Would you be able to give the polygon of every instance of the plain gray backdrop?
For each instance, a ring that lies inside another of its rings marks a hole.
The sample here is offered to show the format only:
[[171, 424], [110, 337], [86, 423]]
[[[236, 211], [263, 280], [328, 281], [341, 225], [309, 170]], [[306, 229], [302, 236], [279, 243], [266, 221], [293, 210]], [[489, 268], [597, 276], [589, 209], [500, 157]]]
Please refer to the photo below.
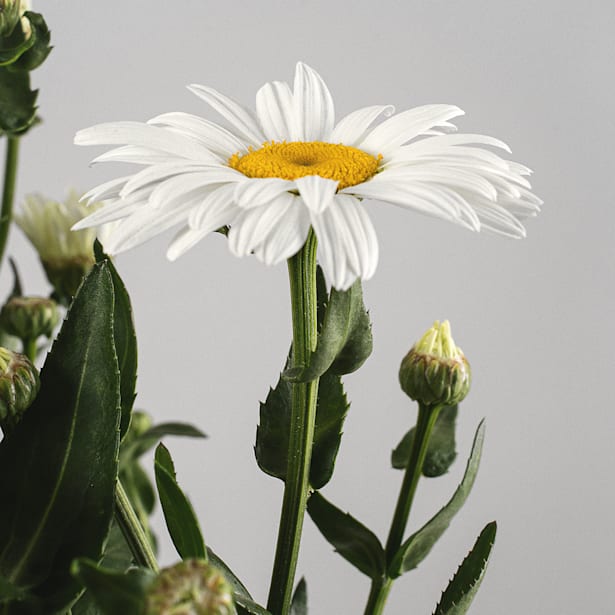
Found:
[[[71, 144], [77, 129], [110, 120], [144, 120], [166, 111], [185, 111], [218, 118], [184, 87], [191, 82], [210, 85], [253, 107], [256, 90], [267, 80], [291, 80], [296, 60], [303, 60], [322, 73], [334, 97], [338, 117], [362, 105], [393, 103], [399, 110], [426, 103], [453, 103], [467, 111], [458, 128], [503, 138], [513, 149], [512, 158], [534, 169], [533, 187], [545, 202], [541, 216], [527, 222], [528, 237], [520, 242], [472, 232], [373, 201], [368, 207], [382, 245], [378, 272], [364, 287], [375, 336], [374, 352], [362, 370], [346, 379], [351, 405], [335, 475], [323, 494], [385, 538], [401, 477], [389, 464], [390, 450], [415, 419], [415, 409], [397, 387], [398, 361], [434, 319], [450, 318], [455, 338], [473, 365], [474, 385], [458, 416], [458, 459], [446, 477], [421, 482], [409, 527], [415, 530], [450, 497], [462, 475], [475, 428], [482, 417], [488, 418], [482, 466], [471, 498], [426, 561], [394, 585], [387, 613], [430, 615], [446, 583], [486, 522], [497, 519], [499, 528], [491, 563], [471, 612], [480, 615], [612, 613], [615, 561], [613, 475], [613, 248], [613, 76], [615, 9], [610, 1], [389, 1], [261, 0], [257, 2], [156, 1], [111, 2], [39, 0], [35, 8], [43, 12], [52, 31], [54, 51], [33, 77], [44, 122], [23, 140], [17, 198], [35, 190], [60, 199], [71, 186], [83, 190], [128, 170], [119, 166], [87, 166], [100, 150]], [[290, 342], [290, 322], [286, 267], [267, 268], [252, 258], [235, 259], [220, 235], [211, 236], [174, 264], [164, 258], [170, 233], [117, 258], [117, 265], [132, 295], [140, 354], [137, 406], [149, 410], [157, 420], [191, 420], [210, 435], [207, 441], [166, 440], [177, 464], [178, 478], [192, 499], [208, 543], [229, 563], [259, 601], [266, 600], [282, 491], [280, 482], [259, 472], [252, 454], [259, 403], [276, 381]], [[369, 581], [337, 555], [307, 519], [298, 572], [307, 578], [311, 614], [352, 615], [363, 612]], [[49, 292], [35, 255], [18, 230], [12, 230], [8, 252], [18, 259], [31, 294]], [[164, 564], [176, 558], [159, 515], [156, 521]], [[1, 279], [3, 293], [11, 283], [5, 266]]]

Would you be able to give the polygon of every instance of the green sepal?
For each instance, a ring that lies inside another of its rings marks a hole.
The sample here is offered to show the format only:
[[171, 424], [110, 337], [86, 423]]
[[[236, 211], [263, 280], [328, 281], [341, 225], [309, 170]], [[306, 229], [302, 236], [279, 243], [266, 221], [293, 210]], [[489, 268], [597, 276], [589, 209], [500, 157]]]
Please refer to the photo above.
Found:
[[132, 568], [125, 573], [100, 567], [94, 562], [85, 558], [81, 558], [72, 562], [71, 573], [84, 585], [103, 615], [142, 615], [144, 609], [146, 592], [155, 578], [154, 573], [149, 570], [141, 568]]
[[484, 577], [488, 561], [496, 537], [497, 525], [494, 521], [485, 526], [470, 552], [463, 561], [442, 595], [441, 599], [433, 615], [463, 615], [467, 612]]
[[316, 349], [311, 355], [307, 366], [290, 368], [283, 373], [284, 378], [292, 382], [308, 382], [317, 378], [329, 370], [334, 374], [342, 375], [354, 372], [362, 365], [371, 353], [373, 344], [369, 317], [364, 305], [360, 280], [357, 280], [347, 291], [338, 291], [332, 288], [324, 313], [323, 322], [318, 335]]
[[366, 527], [348, 513], [343, 512], [325, 499], [320, 493], [316, 492], [309, 497], [307, 508], [309, 515], [325, 538], [341, 556], [358, 569], [372, 579], [380, 579], [385, 574], [385, 552], [377, 536]]
[[[310, 473], [310, 483], [314, 489], [319, 489], [328, 483], [333, 473], [335, 461], [341, 440], [342, 428], [349, 406], [340, 377], [327, 372], [320, 380], [317, 403]], [[257, 429], [255, 453], [259, 467], [266, 473], [282, 480], [286, 478], [289, 441], [290, 435], [291, 397], [292, 385], [281, 377], [275, 388], [270, 390], [265, 402], [260, 404], [260, 421]]]
[[305, 579], [301, 578], [294, 591], [291, 602], [290, 611], [290, 615], [308, 615], [307, 594], [307, 588]]
[[32, 42], [27, 49], [11, 67], [12, 70], [18, 69], [24, 71], [31, 71], [37, 68], [43, 63], [50, 53], [52, 49], [50, 45], [50, 32], [42, 15], [31, 11], [25, 11], [24, 16], [30, 21], [31, 34], [28, 40]]
[[195, 558], [207, 560], [207, 552], [197, 518], [190, 502], [177, 483], [174, 465], [169, 452], [163, 444], [158, 444], [155, 455], [155, 477], [162, 508], [169, 533], [178, 553], [182, 559]]
[[12, 37], [15, 41], [12, 50], [5, 47], [2, 51], [0, 57], [1, 63], [6, 65], [0, 67], [0, 132], [13, 136], [22, 134], [36, 122], [36, 102], [38, 91], [31, 89], [29, 72], [40, 65], [51, 51], [49, 44], [50, 34], [42, 15], [28, 11], [24, 15], [30, 20], [31, 34], [27, 40], [19, 26], [15, 28]]
[[403, 543], [390, 564], [388, 573], [391, 578], [395, 578], [408, 571], [416, 568], [419, 564], [428, 554], [434, 545], [449, 526], [453, 518], [462, 507], [466, 500], [473, 486], [479, 467], [484, 438], [485, 424], [484, 419], [479, 425], [476, 432], [464, 475], [457, 489], [447, 504], [421, 528]]
[[94, 249], [97, 262], [107, 262], [113, 283], [115, 300], [115, 307], [113, 328], [114, 334], [114, 341], [120, 373], [121, 416], [120, 431], [120, 437], [123, 438], [129, 427], [132, 408], [136, 395], [135, 391], [137, 374], [137, 344], [130, 299], [126, 288], [113, 263], [102, 251], [101, 246], [97, 239]]
[[[443, 407], [437, 418], [431, 434], [422, 471], [425, 477], [438, 477], [444, 475], [456, 459], [455, 424], [458, 411], [458, 405]], [[415, 431], [414, 427], [407, 432], [391, 454], [391, 463], [393, 468], [405, 470], [407, 466], [411, 452]]]
[[54, 612], [66, 607], [78, 597], [82, 587], [70, 576], [70, 562], [77, 557], [100, 558], [112, 517], [119, 442], [119, 377], [113, 341], [113, 286], [107, 264], [100, 264], [92, 269], [76, 296], [58, 337], [54, 343], [41, 373], [41, 391], [11, 435], [0, 443], [0, 466], [12, 470], [0, 473], [0, 491], [3, 495], [3, 504], [0, 508], [0, 573], [18, 587], [28, 587], [31, 594], [40, 600], [47, 612]]
[[29, 49], [34, 45], [36, 40], [34, 36], [26, 37], [21, 27], [21, 23], [19, 18], [17, 18], [13, 30], [8, 36], [0, 37], [0, 67], [6, 67], [13, 64]]
[[9, 298], [23, 296], [23, 286], [21, 281], [21, 277], [15, 260], [11, 257], [9, 257], [9, 263], [13, 276], [13, 286]]
[[155, 425], [133, 439], [120, 449], [120, 465], [136, 460], [159, 443], [162, 438], [166, 436], [174, 436], [198, 438], [207, 438], [207, 435], [197, 428], [189, 424], [178, 422], [168, 422]]

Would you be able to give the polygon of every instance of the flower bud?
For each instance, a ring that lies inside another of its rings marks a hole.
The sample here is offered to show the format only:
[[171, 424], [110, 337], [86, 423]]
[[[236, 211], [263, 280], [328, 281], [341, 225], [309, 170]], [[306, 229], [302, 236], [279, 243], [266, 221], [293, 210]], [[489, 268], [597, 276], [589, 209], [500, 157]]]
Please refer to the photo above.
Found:
[[21, 21], [21, 27], [26, 39], [31, 35], [31, 28], [30, 23], [26, 17], [23, 17], [23, 13], [29, 9], [29, 3], [25, 0], [0, 0], [0, 37], [10, 37], [16, 25]]
[[53, 335], [53, 331], [59, 320], [57, 305], [52, 299], [41, 297], [11, 297], [0, 311], [0, 324], [6, 332], [23, 340], [36, 340], [39, 336], [44, 335], [49, 338]]
[[454, 344], [448, 320], [441, 323], [436, 321], [404, 358], [401, 363], [399, 374], [401, 388], [412, 399], [425, 405], [453, 405], [463, 400], [469, 391], [471, 382], [471, 372], [470, 367], [461, 349]]
[[0, 424], [5, 432], [16, 425], [25, 411], [33, 402], [38, 392], [40, 385], [38, 371], [26, 356], [11, 351], [0, 346]]
[[234, 611], [231, 587], [220, 571], [203, 560], [193, 559], [188, 559], [171, 567], [162, 570], [147, 592], [146, 600], [145, 615], [231, 615]]
[[72, 232], [71, 227], [84, 217], [102, 206], [101, 202], [88, 205], [80, 202], [78, 193], [72, 191], [64, 202], [47, 199], [39, 194], [28, 195], [22, 205], [21, 212], [15, 215], [15, 221], [36, 249], [48, 279], [55, 290], [57, 295], [64, 303], [68, 304], [85, 276], [95, 263], [93, 244], [97, 236], [104, 243], [105, 229], [86, 229]]

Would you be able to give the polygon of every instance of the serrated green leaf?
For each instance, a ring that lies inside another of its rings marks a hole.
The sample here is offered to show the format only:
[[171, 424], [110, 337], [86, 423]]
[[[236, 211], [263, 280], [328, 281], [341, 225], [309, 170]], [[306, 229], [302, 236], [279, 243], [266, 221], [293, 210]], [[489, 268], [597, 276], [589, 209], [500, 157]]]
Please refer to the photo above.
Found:
[[320, 493], [316, 492], [309, 497], [307, 508], [308, 513], [322, 534], [341, 556], [366, 575], [373, 579], [380, 579], [385, 571], [385, 555], [383, 547], [376, 535], [348, 513], [344, 513], [328, 501]]
[[121, 464], [137, 459], [160, 442], [161, 439], [167, 436], [173, 436], [199, 438], [207, 438], [207, 435], [197, 428], [189, 424], [178, 422], [168, 422], [156, 425], [139, 435], [121, 449]]
[[371, 353], [373, 343], [369, 318], [364, 306], [360, 281], [358, 279], [349, 290], [343, 291], [332, 289], [325, 311], [323, 323], [318, 336], [316, 350], [310, 355], [309, 366], [290, 368], [284, 372], [284, 378], [292, 382], [308, 382], [317, 378], [329, 370], [334, 374], [343, 375], [356, 371], [365, 361]]
[[291, 601], [290, 611], [290, 615], [308, 615], [307, 594], [307, 586], [304, 578], [301, 578], [296, 588]]
[[141, 615], [144, 609], [145, 597], [147, 589], [156, 576], [151, 571], [140, 568], [133, 568], [124, 573], [110, 570], [97, 566], [95, 562], [84, 558], [74, 561], [71, 569], [74, 576], [85, 586], [99, 608], [101, 613], [105, 615]]
[[137, 344], [131, 304], [127, 290], [112, 261], [103, 253], [98, 241], [96, 241], [95, 252], [97, 262], [107, 262], [113, 283], [115, 300], [114, 317], [114, 341], [120, 373], [121, 412], [120, 437], [123, 438], [128, 429], [133, 403], [136, 395], [135, 391], [137, 374]]
[[472, 549], [459, 567], [456, 573], [443, 593], [440, 601], [433, 615], [463, 615], [467, 612], [484, 577], [488, 560], [496, 537], [497, 525], [495, 521], [486, 525], [477, 539]]
[[159, 444], [156, 450], [155, 459], [155, 477], [161, 504], [169, 533], [178, 553], [182, 559], [191, 558], [198, 558], [207, 560], [207, 553], [197, 518], [190, 502], [176, 482], [175, 471], [171, 457], [164, 444]]
[[340, 376], [327, 373], [320, 378], [310, 472], [310, 483], [314, 489], [320, 489], [328, 483], [332, 477], [336, 458], [341, 442], [343, 424], [346, 417], [349, 406]]
[[[310, 473], [310, 482], [314, 489], [318, 489], [325, 485], [331, 478], [340, 444], [343, 423], [349, 407], [340, 377], [327, 372], [320, 380], [318, 394]], [[275, 388], [270, 390], [265, 402], [260, 404], [260, 420], [257, 430], [255, 452], [258, 465], [266, 473], [282, 480], [286, 478], [290, 430], [291, 400], [292, 385], [281, 377]]]
[[[444, 407], [440, 412], [432, 431], [423, 467], [423, 475], [427, 477], [438, 477], [446, 473], [456, 458], [455, 425], [458, 409], [458, 405]], [[413, 443], [415, 429], [413, 426], [405, 435], [393, 451], [391, 457], [392, 467], [396, 469], [405, 469], [408, 463]]]
[[449, 526], [453, 518], [462, 507], [466, 500], [473, 486], [479, 467], [484, 437], [485, 424], [483, 419], [479, 425], [476, 432], [472, 448], [462, 480], [452, 497], [446, 505], [420, 529], [406, 540], [393, 559], [389, 568], [389, 577], [395, 578], [408, 571], [416, 568], [419, 564], [428, 554], [434, 545]]
[[117, 361], [113, 345], [113, 287], [108, 267], [102, 263], [94, 267], [77, 293], [66, 319], [41, 372], [41, 389], [39, 395], [10, 436], [0, 443], [0, 467], [10, 467], [12, 471], [0, 473], [0, 492], [4, 496], [0, 511], [0, 573], [17, 587], [29, 587], [31, 593], [43, 600], [48, 613], [65, 607], [78, 596], [81, 587], [69, 574], [70, 562], [77, 556], [99, 559], [112, 517], [119, 439], [119, 383]]

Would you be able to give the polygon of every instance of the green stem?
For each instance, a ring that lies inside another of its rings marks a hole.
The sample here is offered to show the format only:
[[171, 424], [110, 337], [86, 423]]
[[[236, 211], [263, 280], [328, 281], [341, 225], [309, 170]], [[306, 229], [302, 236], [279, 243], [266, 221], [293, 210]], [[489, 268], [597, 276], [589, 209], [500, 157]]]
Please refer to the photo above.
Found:
[[16, 180], [18, 157], [19, 141], [19, 137], [8, 137], [6, 152], [4, 175], [4, 184], [2, 196], [2, 203], [0, 213], [0, 266], [1, 266], [4, 254], [11, 222]]
[[365, 608], [364, 615], [373, 615], [382, 613], [386, 601], [393, 581], [389, 578], [382, 578], [374, 581], [373, 579], [367, 603]]
[[[442, 406], [429, 406], [419, 403], [419, 409], [413, 443], [410, 455], [399, 494], [385, 549], [387, 567], [390, 565], [401, 545], [417, 486], [421, 475], [431, 433]], [[393, 580], [389, 576], [373, 581], [365, 610], [365, 615], [380, 615], [383, 611]]]
[[121, 530], [138, 565], [146, 567], [155, 572], [158, 572], [159, 568], [158, 564], [148, 539], [129, 499], [119, 479], [116, 481], [115, 502], [115, 518]]
[[23, 349], [23, 354], [27, 356], [33, 363], [36, 361], [37, 353], [37, 349], [36, 338], [29, 339], [22, 339]]
[[[300, 544], [303, 521], [309, 490], [309, 475], [315, 419], [318, 385], [318, 379], [310, 382], [293, 384], [290, 432], [287, 470], [277, 544], [267, 608], [274, 615], [286, 615], [289, 610]], [[317, 329], [316, 267], [316, 238], [311, 231], [302, 250], [288, 261], [290, 285], [293, 332], [293, 347], [291, 367], [306, 366], [316, 345]]]

